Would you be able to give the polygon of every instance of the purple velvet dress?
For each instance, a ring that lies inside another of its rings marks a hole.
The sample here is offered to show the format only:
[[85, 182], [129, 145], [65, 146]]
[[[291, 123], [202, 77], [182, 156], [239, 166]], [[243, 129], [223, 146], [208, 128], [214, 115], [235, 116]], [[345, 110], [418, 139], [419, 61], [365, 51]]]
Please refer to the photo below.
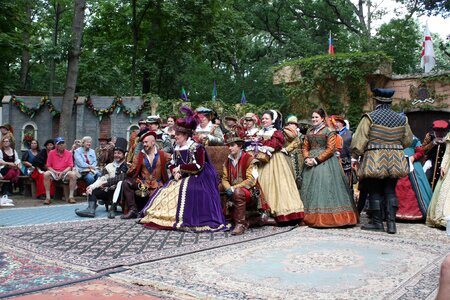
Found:
[[141, 212], [142, 219], [139, 221], [147, 227], [159, 229], [168, 229], [199, 232], [208, 231], [221, 231], [228, 230], [231, 226], [227, 223], [223, 214], [218, 187], [218, 175], [209, 160], [209, 158], [203, 146], [190, 140], [187, 147], [181, 149], [175, 148], [169, 168], [180, 166], [182, 173], [182, 177], [179, 181], [171, 180], [153, 194], [144, 208]]

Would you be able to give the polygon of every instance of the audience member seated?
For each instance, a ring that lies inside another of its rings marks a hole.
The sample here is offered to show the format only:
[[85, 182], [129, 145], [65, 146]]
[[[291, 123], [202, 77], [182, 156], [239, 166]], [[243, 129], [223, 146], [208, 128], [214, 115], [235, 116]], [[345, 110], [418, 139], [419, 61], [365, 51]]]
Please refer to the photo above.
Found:
[[2, 135], [1, 137], [2, 139], [6, 137], [7, 138], [9, 139], [11, 148], [14, 149], [15, 149], [16, 144], [15, 139], [13, 133], [14, 133], [14, 129], [13, 128], [10, 124], [7, 123], [0, 126], [0, 130]]
[[71, 150], [70, 150], [74, 158], [75, 154], [75, 150], [76, 150], [81, 147], [81, 140], [77, 139], [75, 139], [71, 147]]
[[68, 199], [66, 199], [68, 203], [76, 203], [74, 196], [74, 192], [76, 188], [76, 182], [77, 178], [76, 173], [72, 170], [74, 166], [73, 157], [71, 152], [65, 148], [65, 142], [64, 137], [58, 137], [55, 139], [56, 149], [52, 150], [48, 153], [47, 164], [47, 170], [44, 174], [44, 183], [46, 194], [46, 198], [44, 202], [45, 206], [51, 204], [50, 193], [51, 181], [66, 183], [69, 183], [69, 192]]
[[114, 218], [115, 214], [115, 204], [117, 200], [113, 201], [114, 195], [120, 194], [115, 190], [121, 188], [121, 183], [125, 178], [126, 173], [128, 169], [125, 159], [125, 155], [127, 148], [127, 141], [123, 138], [118, 137], [114, 149], [114, 161], [106, 165], [104, 169], [104, 175], [97, 179], [92, 185], [88, 186], [86, 191], [89, 196], [88, 201], [88, 207], [83, 210], [75, 210], [76, 214], [81, 217], [95, 217], [95, 211], [97, 207], [97, 200], [102, 201], [108, 205], [111, 205], [110, 208], [108, 217]]
[[35, 167], [33, 165], [34, 160], [40, 151], [38, 141], [34, 139], [32, 139], [30, 145], [30, 149], [29, 149], [23, 153], [22, 158], [22, 168], [21, 170], [23, 175], [29, 175], [33, 172]]
[[78, 172], [77, 177], [80, 176], [85, 181], [88, 186], [95, 182], [95, 181], [99, 176], [100, 174], [97, 168], [97, 160], [95, 152], [91, 147], [92, 143], [92, 139], [90, 136], [86, 136], [81, 139], [81, 147], [75, 150], [74, 158], [75, 166], [75, 170]]
[[113, 140], [107, 136], [103, 134], [98, 138], [99, 143], [99, 147], [95, 148], [95, 152], [98, 164], [99, 171], [102, 172], [106, 165], [110, 163], [114, 160], [114, 148], [115, 146]]
[[[32, 163], [34, 167], [34, 169], [31, 175], [32, 179], [36, 182], [36, 198], [45, 198], [46, 193], [44, 183], [44, 172], [47, 171], [47, 158], [50, 151], [54, 149], [54, 140], [49, 138], [44, 144], [44, 149], [41, 150], [35, 158]], [[53, 182], [51, 182], [50, 191], [50, 196], [53, 197], [55, 189]]]
[[21, 164], [21, 162], [16, 151], [11, 147], [9, 137], [3, 137], [0, 154], [0, 175], [3, 180], [10, 180], [10, 183], [4, 183], [2, 186], [2, 194], [6, 194], [11, 195], [12, 193], [12, 184], [17, 184], [19, 180]]

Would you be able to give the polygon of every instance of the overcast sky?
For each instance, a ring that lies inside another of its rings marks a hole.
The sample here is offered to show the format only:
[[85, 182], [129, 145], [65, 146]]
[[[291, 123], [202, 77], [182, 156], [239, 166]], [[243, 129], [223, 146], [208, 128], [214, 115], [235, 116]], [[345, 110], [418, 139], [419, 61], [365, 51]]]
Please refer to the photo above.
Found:
[[[421, 16], [423, 17], [419, 17], [419, 21], [422, 26], [425, 26], [426, 22], [428, 21], [429, 28], [431, 33], [439, 34], [444, 41], [449, 34], [450, 36], [450, 18], [444, 20], [441, 16], [433, 17]], [[380, 23], [376, 22], [374, 26], [378, 26], [382, 23], [386, 23], [391, 19], [395, 17], [395, 11], [400, 9], [400, 5], [393, 0], [378, 0], [371, 3], [375, 4], [380, 4], [380, 8], [381, 7], [385, 8], [387, 13]], [[353, 0], [354, 4], [358, 0]]]

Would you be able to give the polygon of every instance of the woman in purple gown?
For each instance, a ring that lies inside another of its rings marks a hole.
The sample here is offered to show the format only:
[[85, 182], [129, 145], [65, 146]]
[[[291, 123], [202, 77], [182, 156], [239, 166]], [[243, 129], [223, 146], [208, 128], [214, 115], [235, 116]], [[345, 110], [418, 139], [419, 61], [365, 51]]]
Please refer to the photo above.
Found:
[[168, 229], [199, 232], [206, 231], [222, 231], [227, 230], [231, 227], [225, 220], [222, 210], [218, 186], [219, 180], [218, 175], [211, 163], [204, 147], [190, 138], [197, 125], [197, 120], [194, 114], [189, 108], [183, 107], [182, 111], [187, 113], [186, 118], [177, 120], [174, 127], [176, 144], [169, 167], [173, 179], [153, 194], [140, 214], [143, 218], [139, 221], [147, 227], [159, 229]]

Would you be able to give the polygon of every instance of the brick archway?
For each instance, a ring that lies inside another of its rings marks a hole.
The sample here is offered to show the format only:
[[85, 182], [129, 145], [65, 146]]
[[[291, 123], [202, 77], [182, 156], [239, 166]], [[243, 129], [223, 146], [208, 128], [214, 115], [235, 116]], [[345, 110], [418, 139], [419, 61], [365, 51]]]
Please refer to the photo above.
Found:
[[111, 120], [110, 116], [104, 116], [100, 122], [99, 131], [99, 136], [105, 135], [106, 136], [110, 137], [111, 135]]

